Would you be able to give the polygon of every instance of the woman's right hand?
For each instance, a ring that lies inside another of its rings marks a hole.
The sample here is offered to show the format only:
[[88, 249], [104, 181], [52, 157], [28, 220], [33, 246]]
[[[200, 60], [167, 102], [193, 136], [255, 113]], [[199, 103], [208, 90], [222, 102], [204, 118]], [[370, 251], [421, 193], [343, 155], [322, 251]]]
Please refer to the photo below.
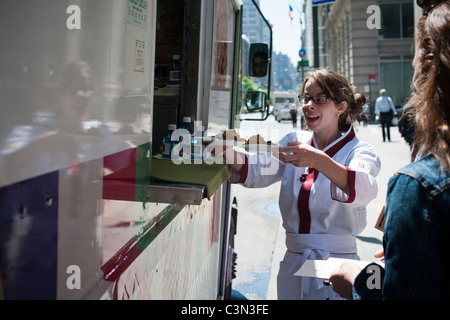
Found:
[[228, 164], [232, 170], [239, 174], [241, 173], [243, 165], [245, 162], [245, 155], [241, 153], [235, 151], [232, 146], [220, 145], [215, 145], [215, 142], [207, 147], [213, 149], [209, 151], [216, 157], [223, 157], [225, 164]]
[[243, 165], [245, 162], [245, 155], [242, 153], [236, 152], [233, 148], [233, 147], [228, 146], [224, 146], [223, 151], [224, 149], [224, 155], [225, 163], [229, 165], [232, 170], [239, 174], [242, 172]]

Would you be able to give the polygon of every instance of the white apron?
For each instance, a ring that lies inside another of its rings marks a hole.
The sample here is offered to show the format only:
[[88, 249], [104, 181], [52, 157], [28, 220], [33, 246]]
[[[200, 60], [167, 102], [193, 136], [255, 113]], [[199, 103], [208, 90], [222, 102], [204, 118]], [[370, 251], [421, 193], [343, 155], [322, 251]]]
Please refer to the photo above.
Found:
[[[354, 236], [340, 236], [324, 234], [317, 235], [287, 234], [286, 239], [287, 252], [285, 254], [283, 261], [280, 262], [280, 267], [277, 279], [277, 287], [278, 299], [283, 300], [331, 300], [342, 299], [332, 289], [330, 286], [325, 286], [323, 279], [296, 276], [294, 275], [306, 260], [325, 260], [331, 257], [335, 257], [353, 259], [359, 260], [356, 250], [356, 241]], [[328, 250], [319, 249], [327, 246]], [[344, 250], [349, 253], [343, 253]]]

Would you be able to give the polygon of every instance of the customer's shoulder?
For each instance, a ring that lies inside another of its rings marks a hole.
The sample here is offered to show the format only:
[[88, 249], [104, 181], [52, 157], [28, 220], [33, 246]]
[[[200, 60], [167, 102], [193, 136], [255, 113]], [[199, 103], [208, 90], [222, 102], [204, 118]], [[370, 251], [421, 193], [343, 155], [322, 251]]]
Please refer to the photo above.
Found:
[[442, 168], [440, 163], [433, 155], [429, 155], [420, 159], [409, 164], [397, 172], [398, 178], [407, 179], [412, 179], [417, 180], [420, 184], [426, 188], [440, 188], [444, 185], [450, 186], [450, 175], [448, 169]]

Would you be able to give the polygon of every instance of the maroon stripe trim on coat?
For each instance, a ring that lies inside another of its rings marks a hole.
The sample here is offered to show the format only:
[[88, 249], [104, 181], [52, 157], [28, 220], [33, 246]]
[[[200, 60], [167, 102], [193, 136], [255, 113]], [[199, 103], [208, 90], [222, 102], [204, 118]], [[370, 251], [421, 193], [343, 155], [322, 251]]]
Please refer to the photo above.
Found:
[[[307, 176], [302, 175], [301, 180], [303, 184], [300, 190], [297, 204], [300, 217], [299, 234], [310, 234], [311, 218], [311, 214], [309, 208], [309, 202], [311, 189], [318, 176], [319, 172], [313, 168], [309, 167]], [[351, 132], [340, 141], [326, 151], [325, 153], [332, 158], [339, 150], [355, 137], [355, 133], [352, 127]], [[312, 138], [309, 144], [315, 148]], [[353, 185], [352, 190], [354, 193], [354, 171], [353, 174]], [[350, 181], [352, 181], [351, 175], [349, 172]], [[353, 200], [355, 195], [353, 194]], [[347, 202], [351, 199], [349, 198]]]
[[356, 196], [355, 183], [356, 176], [356, 172], [348, 167], [346, 167], [347, 169], [349, 179], [350, 187], [350, 194], [348, 200], [343, 203], [352, 203], [354, 200]]
[[301, 187], [298, 199], [298, 208], [300, 215], [300, 219], [299, 234], [308, 234], [310, 231], [311, 220], [311, 216], [309, 208], [309, 198], [311, 189], [314, 182], [317, 178], [319, 173], [320, 172], [311, 167], [309, 167], [308, 172], [306, 179], [303, 183], [302, 187]]

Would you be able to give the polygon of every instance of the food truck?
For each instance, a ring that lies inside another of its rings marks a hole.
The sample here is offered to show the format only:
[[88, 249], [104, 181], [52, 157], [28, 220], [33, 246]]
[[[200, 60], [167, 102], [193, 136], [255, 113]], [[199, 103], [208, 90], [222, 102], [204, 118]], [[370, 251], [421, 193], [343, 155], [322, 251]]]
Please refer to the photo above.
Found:
[[236, 230], [238, 206], [226, 163], [176, 163], [161, 156], [169, 124], [181, 128], [184, 120], [202, 125], [202, 134], [239, 128], [242, 105], [248, 111], [266, 113], [266, 95], [258, 93], [260, 107], [245, 105], [245, 101], [255, 101], [243, 96], [242, 77], [251, 77], [249, 52], [243, 55], [242, 39], [245, 33], [242, 22], [246, 10], [255, 10], [270, 38], [269, 44], [258, 42], [268, 56], [268, 69], [263, 76], [270, 80], [271, 29], [254, 1], [224, 0], [25, 0], [0, 1], [0, 299], [230, 299], [234, 263], [233, 237]]

